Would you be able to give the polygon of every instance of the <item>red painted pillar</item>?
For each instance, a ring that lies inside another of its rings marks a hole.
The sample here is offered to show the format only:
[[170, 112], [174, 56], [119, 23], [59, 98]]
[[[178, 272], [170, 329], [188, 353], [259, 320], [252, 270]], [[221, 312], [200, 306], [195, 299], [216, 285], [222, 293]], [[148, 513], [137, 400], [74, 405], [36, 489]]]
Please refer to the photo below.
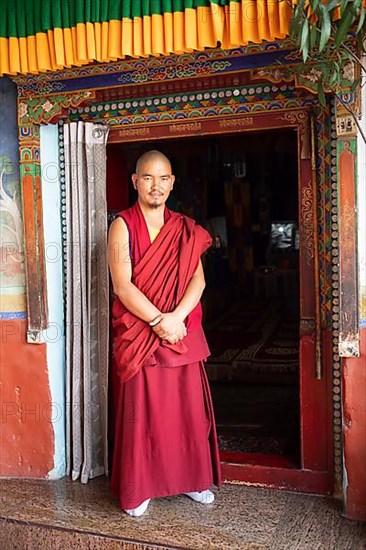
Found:
[[362, 329], [359, 342], [359, 312], [358, 285], [359, 275], [357, 265], [357, 240], [356, 175], [357, 146], [355, 136], [338, 139], [337, 147], [338, 155], [339, 205], [339, 282], [340, 305], [339, 326], [339, 355], [343, 358], [342, 401], [343, 423], [343, 445], [344, 461], [343, 482], [344, 514], [347, 518], [366, 521], [366, 329]]
[[9, 478], [46, 478], [48, 473], [54, 466], [54, 432], [52, 422], [52, 406], [47, 365], [46, 350], [46, 344], [34, 345], [26, 343], [26, 334], [27, 324], [26, 320], [10, 319], [0, 319], [0, 477]]
[[361, 333], [361, 352], [360, 357], [344, 359], [343, 372], [343, 399], [344, 465], [344, 514], [347, 518], [366, 521], [366, 328], [362, 328]]

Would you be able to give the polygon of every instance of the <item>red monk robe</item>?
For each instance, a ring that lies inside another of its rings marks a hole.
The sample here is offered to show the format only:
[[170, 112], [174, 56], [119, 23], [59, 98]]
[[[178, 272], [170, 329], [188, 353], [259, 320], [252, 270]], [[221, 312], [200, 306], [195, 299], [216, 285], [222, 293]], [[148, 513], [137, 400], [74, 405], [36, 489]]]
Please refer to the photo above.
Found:
[[[122, 509], [134, 509], [147, 499], [209, 489], [214, 484], [220, 487], [221, 481], [215, 421], [209, 386], [203, 363], [210, 353], [201, 324], [202, 311], [200, 302], [186, 319], [187, 336], [176, 344], [161, 341], [149, 325], [129, 312], [116, 296], [112, 308], [113, 341], [112, 388], [114, 399], [114, 445], [111, 484], [112, 493], [118, 497]], [[132, 281], [161, 312], [171, 312], [180, 301], [197, 267], [201, 256], [211, 243], [211, 238], [205, 230], [188, 217], [171, 211], [165, 206], [163, 227], [152, 244], [146, 223], [138, 201], [134, 206], [118, 214], [126, 221], [129, 232], [132, 267]]]

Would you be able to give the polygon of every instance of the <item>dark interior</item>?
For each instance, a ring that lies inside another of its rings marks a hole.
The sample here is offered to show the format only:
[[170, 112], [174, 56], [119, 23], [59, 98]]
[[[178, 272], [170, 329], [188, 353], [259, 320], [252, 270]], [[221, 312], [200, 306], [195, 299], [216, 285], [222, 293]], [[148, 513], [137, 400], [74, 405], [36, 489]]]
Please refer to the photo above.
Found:
[[174, 189], [167, 203], [170, 208], [192, 217], [209, 231], [213, 238], [213, 245], [203, 258], [207, 285], [203, 296], [204, 326], [212, 354], [206, 364], [215, 410], [220, 449], [223, 459], [243, 461], [253, 459], [253, 454], [288, 460], [294, 466], [298, 465], [300, 449], [299, 389], [299, 271], [297, 134], [295, 130], [272, 131], [108, 145], [108, 186], [107, 190], [109, 219], [113, 219], [116, 212], [134, 203], [136, 196], [131, 181], [137, 158], [147, 150], [158, 149], [170, 158], [176, 178]]

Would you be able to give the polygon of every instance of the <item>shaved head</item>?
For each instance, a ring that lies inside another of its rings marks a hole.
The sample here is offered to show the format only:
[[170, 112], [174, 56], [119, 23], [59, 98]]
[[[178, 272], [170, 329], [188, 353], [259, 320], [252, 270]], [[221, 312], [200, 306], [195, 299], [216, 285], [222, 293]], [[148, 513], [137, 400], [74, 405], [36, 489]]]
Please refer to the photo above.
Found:
[[136, 167], [136, 174], [140, 174], [144, 165], [149, 162], [152, 161], [158, 160], [158, 161], [166, 163], [169, 167], [171, 172], [171, 165], [170, 161], [164, 154], [157, 150], [152, 150], [145, 153], [137, 160]]

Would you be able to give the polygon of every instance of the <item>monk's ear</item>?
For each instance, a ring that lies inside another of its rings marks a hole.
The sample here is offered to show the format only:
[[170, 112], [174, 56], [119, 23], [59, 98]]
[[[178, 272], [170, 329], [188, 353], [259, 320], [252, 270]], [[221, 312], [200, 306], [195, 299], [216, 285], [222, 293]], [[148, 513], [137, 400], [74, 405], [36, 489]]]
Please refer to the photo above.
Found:
[[136, 185], [138, 177], [136, 173], [134, 173], [134, 175], [133, 173], [131, 177], [133, 184], [134, 188], [137, 189]]
[[175, 180], [175, 176], [173, 174], [171, 177], [171, 189], [172, 191]]

